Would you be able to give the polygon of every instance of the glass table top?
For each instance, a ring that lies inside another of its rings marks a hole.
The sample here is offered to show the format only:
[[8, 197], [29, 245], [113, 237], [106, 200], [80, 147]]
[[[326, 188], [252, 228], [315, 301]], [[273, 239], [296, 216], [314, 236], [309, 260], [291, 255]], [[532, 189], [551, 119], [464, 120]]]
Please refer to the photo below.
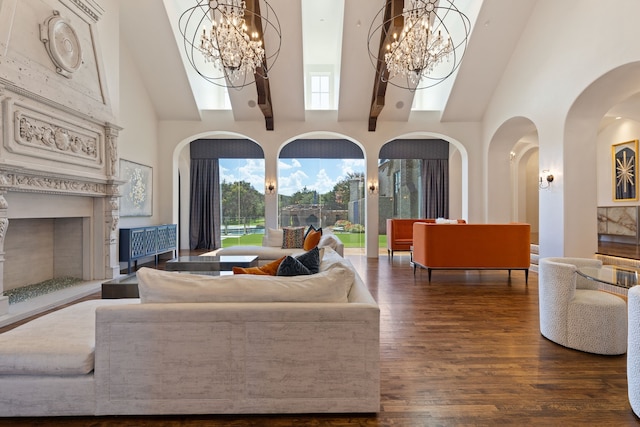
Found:
[[587, 279], [605, 284], [628, 289], [629, 288], [638, 285], [638, 276], [640, 269], [628, 266], [619, 266], [605, 265], [599, 268], [597, 267], [579, 267], [576, 272]]

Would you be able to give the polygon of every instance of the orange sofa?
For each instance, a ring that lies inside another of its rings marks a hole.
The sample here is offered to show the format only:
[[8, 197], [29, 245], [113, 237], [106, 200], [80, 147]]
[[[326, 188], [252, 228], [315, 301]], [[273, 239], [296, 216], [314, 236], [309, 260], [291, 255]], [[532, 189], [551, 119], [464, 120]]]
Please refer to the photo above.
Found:
[[[386, 231], [388, 256], [393, 260], [393, 251], [410, 251], [413, 244], [413, 224], [416, 222], [435, 223], [436, 219], [419, 219], [397, 218], [391, 218], [386, 220]], [[465, 220], [456, 220], [460, 223], [465, 223]]]
[[511, 270], [524, 270], [526, 284], [528, 280], [528, 271], [530, 263], [530, 225], [523, 223], [495, 224], [436, 224], [420, 222], [414, 222], [413, 227], [413, 252], [414, 274], [417, 266], [428, 270], [429, 282], [431, 278], [431, 271], [435, 269], [508, 269], [510, 274]]

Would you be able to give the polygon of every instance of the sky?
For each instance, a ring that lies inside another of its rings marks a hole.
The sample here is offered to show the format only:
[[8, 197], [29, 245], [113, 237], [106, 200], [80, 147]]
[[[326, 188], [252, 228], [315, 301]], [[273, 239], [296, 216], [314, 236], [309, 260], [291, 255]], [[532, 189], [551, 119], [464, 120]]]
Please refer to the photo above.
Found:
[[[278, 159], [278, 179], [276, 186], [278, 194], [291, 195], [305, 187], [310, 190], [315, 190], [322, 194], [332, 190], [335, 184], [346, 177], [348, 173], [364, 172], [364, 159]], [[265, 185], [265, 171], [263, 159], [220, 159], [220, 180], [229, 183], [240, 181], [247, 181], [258, 191], [263, 193]]]

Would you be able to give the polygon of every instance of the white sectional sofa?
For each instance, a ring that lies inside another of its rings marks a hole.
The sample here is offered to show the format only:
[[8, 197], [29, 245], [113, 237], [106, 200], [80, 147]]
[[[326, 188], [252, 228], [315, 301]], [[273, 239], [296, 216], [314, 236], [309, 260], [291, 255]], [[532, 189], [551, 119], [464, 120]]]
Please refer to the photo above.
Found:
[[[332, 250], [326, 250], [317, 275], [289, 277], [240, 275], [208, 277], [146, 269], [144, 277], [139, 274], [141, 299], [87, 301], [54, 312], [0, 335], [0, 416], [116, 415], [121, 414], [186, 414], [375, 412], [379, 411], [379, 308], [352, 265]], [[180, 301], [220, 300], [230, 302], [170, 302], [176, 294]], [[252, 297], [252, 288], [258, 292], [263, 288], [269, 288], [268, 292]], [[236, 299], [229, 290], [236, 288], [242, 292]]]
[[[259, 265], [263, 265], [287, 255], [295, 256], [304, 252], [304, 250], [299, 248], [286, 249], [282, 249], [283, 237], [282, 229], [266, 228], [262, 243], [262, 246], [240, 245], [223, 248], [203, 254], [203, 256], [210, 255], [258, 255]], [[340, 239], [327, 228], [323, 233], [318, 245], [320, 248], [329, 247], [339, 254], [340, 256], [344, 256], [344, 245]]]

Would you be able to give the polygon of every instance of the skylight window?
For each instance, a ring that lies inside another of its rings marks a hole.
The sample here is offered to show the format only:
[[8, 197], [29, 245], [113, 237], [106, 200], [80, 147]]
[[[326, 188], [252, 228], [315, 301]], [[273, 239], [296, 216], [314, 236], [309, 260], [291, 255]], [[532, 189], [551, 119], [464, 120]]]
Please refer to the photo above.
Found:
[[311, 109], [330, 109], [330, 75], [326, 74], [310, 74], [311, 101], [310, 106]]
[[305, 83], [305, 109], [325, 109], [336, 110], [339, 90], [339, 80], [344, 9], [344, 0], [302, 0], [302, 24]]

